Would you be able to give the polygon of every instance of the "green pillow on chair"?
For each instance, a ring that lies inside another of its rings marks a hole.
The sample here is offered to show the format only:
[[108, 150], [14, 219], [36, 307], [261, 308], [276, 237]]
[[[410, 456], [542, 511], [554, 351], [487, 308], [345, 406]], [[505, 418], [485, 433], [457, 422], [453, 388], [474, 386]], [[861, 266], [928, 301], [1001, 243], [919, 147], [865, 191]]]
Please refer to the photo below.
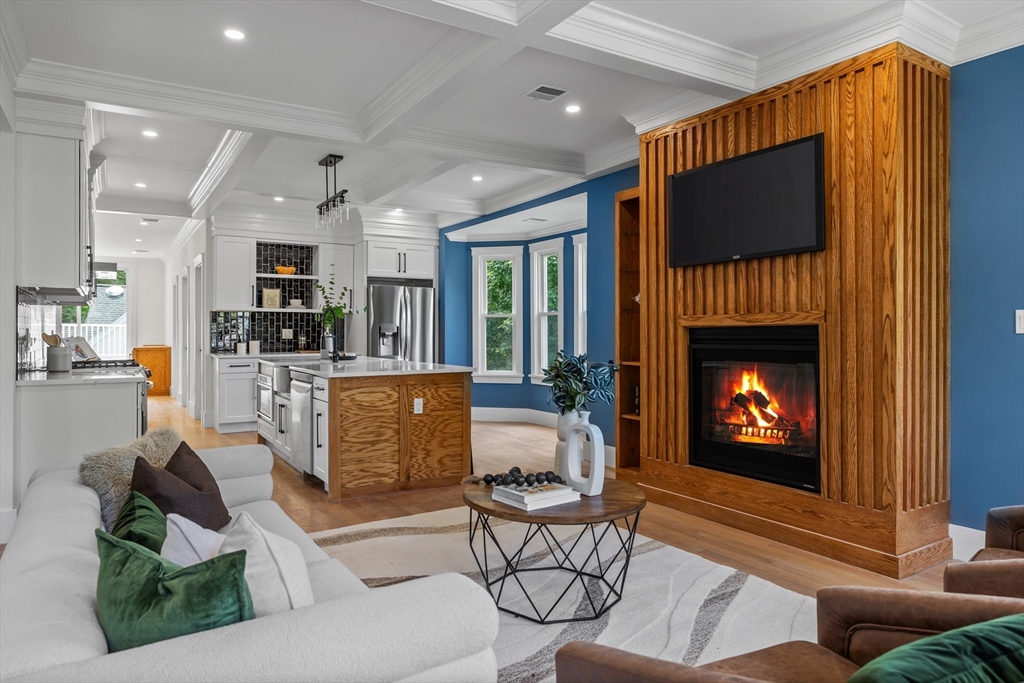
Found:
[[132, 492], [122, 507], [115, 522], [110, 534], [116, 538], [133, 542], [147, 548], [159, 555], [167, 535], [167, 524], [166, 517], [150, 499], [138, 492]]
[[1017, 683], [1024, 680], [1024, 614], [1017, 614], [975, 624], [921, 639], [898, 647], [869, 662], [849, 679], [847, 683]]
[[252, 619], [254, 614], [251, 596], [244, 576], [246, 551], [230, 553], [184, 568], [166, 560], [143, 546], [113, 536], [97, 529], [96, 534], [101, 565], [97, 588], [97, 615], [107, 640], [109, 651], [113, 652]]

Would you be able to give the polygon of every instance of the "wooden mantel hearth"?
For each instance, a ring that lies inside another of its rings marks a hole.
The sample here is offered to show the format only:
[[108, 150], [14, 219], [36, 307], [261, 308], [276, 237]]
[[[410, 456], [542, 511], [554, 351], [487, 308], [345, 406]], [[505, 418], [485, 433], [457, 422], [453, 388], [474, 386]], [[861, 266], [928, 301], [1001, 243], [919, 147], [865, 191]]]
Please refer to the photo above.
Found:
[[[643, 411], [639, 421], [639, 458], [619, 459], [619, 476], [642, 485], [650, 500], [900, 579], [950, 558], [948, 398], [949, 68], [896, 42], [702, 114], [644, 134], [640, 140], [640, 186], [638, 202], [639, 242], [639, 376]], [[820, 326], [821, 494], [815, 494], [689, 465], [688, 330], [695, 326], [810, 325]], [[825, 135], [826, 249], [819, 252], [673, 269], [668, 267], [665, 189], [667, 175], [820, 132]], [[629, 246], [620, 237], [620, 257]]]

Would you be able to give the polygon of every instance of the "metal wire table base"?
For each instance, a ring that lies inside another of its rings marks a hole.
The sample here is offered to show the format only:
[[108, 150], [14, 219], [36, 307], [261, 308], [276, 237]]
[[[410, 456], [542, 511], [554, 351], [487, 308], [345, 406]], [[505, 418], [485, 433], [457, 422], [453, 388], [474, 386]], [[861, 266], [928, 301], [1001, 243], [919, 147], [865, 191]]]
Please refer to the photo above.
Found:
[[[499, 610], [539, 624], [549, 624], [588, 621], [600, 618], [621, 600], [638, 524], [639, 511], [623, 518], [625, 529], [615, 525], [617, 520], [580, 525], [584, 530], [573, 539], [567, 550], [545, 524], [528, 524], [521, 545], [510, 555], [502, 547], [495, 535], [488, 516], [470, 509], [469, 541], [472, 553], [487, 587]], [[523, 582], [527, 573], [568, 573], [573, 576], [564, 589], [550, 605], [538, 605], [539, 599], [532, 595]], [[544, 542], [555, 565], [535, 566], [522, 566], [526, 549], [538, 537]], [[551, 618], [577, 581], [582, 589], [584, 597], [577, 606], [572, 617]], [[529, 612], [518, 611], [503, 604], [503, 597], [508, 603], [510, 591], [506, 590], [506, 584], [517, 585], [531, 608]], [[601, 558], [601, 545], [607, 538], [612, 549]], [[575, 561], [571, 558], [578, 548], [586, 554], [582, 562]], [[478, 553], [475, 541], [480, 537], [482, 548]], [[489, 566], [493, 559], [495, 567]]]

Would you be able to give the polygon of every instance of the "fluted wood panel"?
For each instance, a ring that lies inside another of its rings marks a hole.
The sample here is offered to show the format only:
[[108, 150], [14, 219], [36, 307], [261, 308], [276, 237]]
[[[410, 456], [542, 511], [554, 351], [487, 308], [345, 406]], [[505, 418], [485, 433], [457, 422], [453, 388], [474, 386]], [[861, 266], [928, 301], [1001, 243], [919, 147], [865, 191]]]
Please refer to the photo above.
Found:
[[[867, 545], [894, 556], [946, 538], [941, 524], [913, 522], [915, 531], [897, 537], [898, 513], [935, 505], [938, 519], [948, 512], [948, 68], [895, 43], [640, 137], [642, 218], [641, 235], [641, 354], [643, 403], [660, 409], [645, 411], [641, 425], [641, 481], [665, 480], [665, 465], [687, 470], [674, 484], [679, 494], [771, 519], [774, 513], [745, 503], [766, 495], [803, 509], [808, 531], [840, 538], [841, 507], [854, 506], [887, 521]], [[818, 320], [821, 343], [821, 494], [782, 492], [776, 486], [688, 466], [688, 328], [696, 325], [805, 324]], [[668, 267], [667, 175], [818, 133], [824, 133], [826, 222], [825, 251], [672, 269]]]

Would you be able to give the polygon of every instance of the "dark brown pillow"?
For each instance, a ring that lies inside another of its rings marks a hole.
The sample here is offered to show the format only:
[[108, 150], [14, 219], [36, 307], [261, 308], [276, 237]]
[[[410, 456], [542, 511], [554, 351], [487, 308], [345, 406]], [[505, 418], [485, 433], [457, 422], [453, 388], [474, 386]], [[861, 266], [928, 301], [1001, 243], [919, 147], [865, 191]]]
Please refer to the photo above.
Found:
[[202, 460], [183, 440], [163, 469], [151, 466], [144, 458], [137, 457], [132, 478], [131, 488], [147, 497], [165, 514], [176, 513], [208, 529], [219, 530], [228, 524], [231, 518], [225, 505], [215, 478]]

